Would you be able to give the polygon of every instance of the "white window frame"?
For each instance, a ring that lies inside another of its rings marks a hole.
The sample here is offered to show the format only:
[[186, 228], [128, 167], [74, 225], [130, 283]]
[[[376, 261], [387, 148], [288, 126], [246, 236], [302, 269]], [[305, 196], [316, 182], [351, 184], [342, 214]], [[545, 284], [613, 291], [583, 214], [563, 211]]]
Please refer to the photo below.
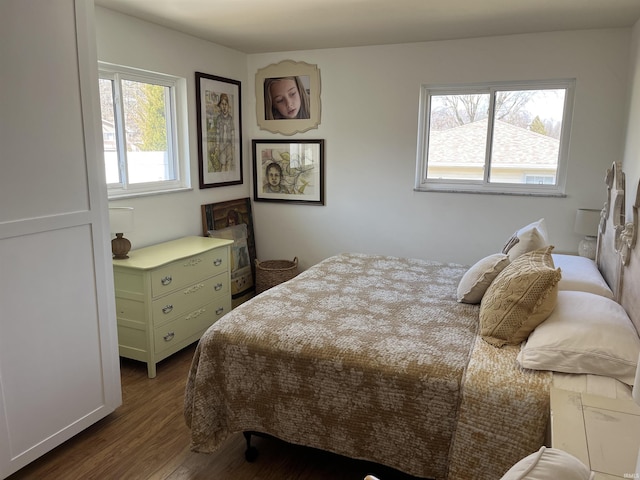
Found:
[[119, 166], [121, 182], [107, 184], [108, 198], [113, 199], [166, 193], [191, 189], [191, 184], [189, 163], [186, 79], [170, 75], [102, 62], [99, 62], [99, 78], [111, 80], [118, 84], [122, 80], [130, 80], [161, 85], [169, 89], [167, 125], [168, 126], [167, 149], [170, 161], [169, 169], [173, 170], [176, 178], [172, 180], [154, 182], [130, 184], [127, 180], [126, 151], [123, 126], [123, 107], [119, 87], [116, 86], [114, 112]]
[[[575, 79], [497, 82], [456, 85], [422, 85], [420, 93], [416, 170], [415, 191], [423, 191], [500, 194], [554, 196], [565, 196], [566, 177], [575, 85]], [[491, 161], [491, 142], [493, 130], [494, 108], [494, 100], [496, 91], [519, 90], [525, 89], [541, 90], [546, 89], [565, 89], [565, 95], [561, 137], [559, 141], [559, 153], [555, 185], [545, 184], [522, 184], [490, 182], [488, 177]], [[483, 180], [427, 179], [428, 145], [430, 127], [429, 123], [431, 107], [430, 100], [432, 95], [458, 95], [480, 93], [491, 95], [489, 112], [486, 149]]]

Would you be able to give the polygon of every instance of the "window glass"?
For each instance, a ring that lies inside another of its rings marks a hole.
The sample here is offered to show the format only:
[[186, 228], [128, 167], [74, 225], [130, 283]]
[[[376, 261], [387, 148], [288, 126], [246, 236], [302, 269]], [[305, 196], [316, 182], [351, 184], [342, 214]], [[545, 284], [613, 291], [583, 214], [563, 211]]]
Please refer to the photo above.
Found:
[[563, 194], [572, 102], [573, 80], [506, 84], [486, 84], [458, 87], [436, 86], [423, 86], [421, 97], [416, 186], [417, 190], [471, 191], [503, 193], [544, 194], [550, 195]]
[[177, 78], [128, 68], [101, 64], [100, 75], [100, 89], [106, 178], [110, 197], [159, 192], [188, 187], [188, 178], [186, 166], [181, 164], [179, 144], [186, 145], [186, 141], [177, 137], [177, 108], [182, 96], [178, 93], [180, 83]]
[[[482, 181], [484, 174], [484, 163], [486, 148], [486, 122], [488, 117], [489, 99], [489, 94], [456, 94], [454, 95], [432, 95], [431, 100], [428, 164], [427, 178], [436, 179], [474, 180]], [[464, 137], [464, 142], [460, 142], [460, 137]]]
[[[524, 183], [555, 184], [557, 174], [560, 151], [560, 136], [562, 122], [565, 90], [560, 89], [528, 90], [496, 92], [496, 113], [494, 121], [491, 162], [489, 181], [493, 183], [507, 183], [520, 184]], [[544, 177], [545, 182], [531, 182], [527, 180], [531, 177]]]
[[100, 79], [99, 82], [101, 103], [102, 119], [102, 124], [106, 178], [108, 184], [116, 184], [120, 183], [120, 179], [117, 146], [118, 148], [115, 123], [114, 108], [113, 80], [107, 79]]
[[127, 165], [128, 180], [130, 184], [175, 180], [175, 173], [170, 162], [167, 139], [169, 135], [169, 130], [167, 120], [167, 106], [166, 99], [170, 93], [168, 87], [130, 80], [123, 80], [122, 85], [124, 117], [127, 127], [125, 133], [126, 137]]

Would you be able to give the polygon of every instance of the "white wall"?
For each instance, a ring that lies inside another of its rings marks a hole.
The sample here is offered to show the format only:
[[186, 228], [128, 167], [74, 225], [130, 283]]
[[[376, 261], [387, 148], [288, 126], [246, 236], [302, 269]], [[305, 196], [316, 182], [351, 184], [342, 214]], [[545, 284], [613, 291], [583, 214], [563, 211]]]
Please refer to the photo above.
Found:
[[[202, 235], [200, 205], [249, 196], [248, 172], [249, 164], [245, 153], [245, 181], [243, 185], [218, 188], [199, 189], [196, 112], [195, 72], [198, 71], [241, 81], [244, 89], [247, 75], [246, 55], [242, 53], [187, 35], [96, 6], [96, 20], [98, 59], [102, 61], [180, 76], [187, 79], [189, 143], [192, 191], [119, 200], [110, 202], [111, 206], [134, 206], [135, 231], [126, 234], [136, 248], [187, 235]], [[242, 90], [243, 102], [247, 91]]]
[[640, 64], [640, 21], [634, 26], [631, 44], [630, 65], [630, 92], [628, 106], [628, 124], [625, 145], [623, 165], [623, 170], [625, 173], [627, 193], [626, 200], [626, 215], [629, 222], [632, 218], [632, 206], [636, 198], [636, 193], [640, 179]]
[[[576, 251], [579, 238], [572, 230], [576, 208], [601, 208], [604, 201], [603, 174], [613, 161], [622, 159], [626, 125], [630, 29], [566, 32], [412, 44], [248, 55], [97, 7], [98, 59], [183, 76], [188, 78], [192, 192], [111, 202], [136, 207], [136, 231], [128, 236], [137, 247], [184, 235], [200, 233], [200, 204], [252, 196], [251, 139], [321, 138], [326, 140], [326, 203], [325, 207], [255, 202], [253, 206], [259, 259], [298, 257], [303, 268], [340, 251], [357, 251], [470, 263], [485, 255], [500, 250], [505, 240], [520, 226], [545, 216], [557, 251]], [[419, 88], [422, 83], [461, 83], [518, 79], [577, 78], [566, 198], [539, 198], [511, 196], [413, 192], [414, 182]], [[198, 190], [194, 76], [196, 70], [242, 81], [244, 185]], [[317, 64], [321, 75], [322, 120], [319, 128], [289, 137], [260, 130], [256, 124], [254, 75], [259, 68], [287, 59]]]
[[[293, 137], [326, 139], [326, 207], [296, 206], [255, 202], [254, 209], [259, 257], [288, 258], [297, 255], [304, 266], [334, 253], [351, 250], [470, 263], [501, 248], [506, 238], [520, 226], [545, 216], [557, 251], [576, 251], [580, 237], [572, 232], [576, 208], [601, 208], [604, 202], [604, 172], [611, 162], [621, 159], [625, 126], [627, 78], [630, 31], [625, 29], [554, 33], [400, 45], [249, 55], [249, 76], [264, 66], [286, 59], [317, 64], [322, 78], [322, 118], [320, 128]], [[498, 80], [524, 80], [541, 78], [576, 78], [575, 106], [568, 173], [567, 198], [539, 198], [512, 196], [414, 192], [418, 96], [421, 83], [462, 83]], [[250, 138], [271, 138], [277, 136], [257, 129], [255, 121], [245, 124]], [[247, 96], [245, 103], [255, 109], [255, 97]]]

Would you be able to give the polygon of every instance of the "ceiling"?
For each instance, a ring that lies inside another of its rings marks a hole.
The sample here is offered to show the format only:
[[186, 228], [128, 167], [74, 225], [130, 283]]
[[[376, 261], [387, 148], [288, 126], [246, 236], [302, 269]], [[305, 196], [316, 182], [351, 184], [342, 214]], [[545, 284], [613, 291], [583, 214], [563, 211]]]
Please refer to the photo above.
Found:
[[258, 53], [404, 43], [526, 33], [584, 29], [630, 27], [640, 18], [640, 0], [95, 0], [95, 4], [183, 32], [246, 53]]

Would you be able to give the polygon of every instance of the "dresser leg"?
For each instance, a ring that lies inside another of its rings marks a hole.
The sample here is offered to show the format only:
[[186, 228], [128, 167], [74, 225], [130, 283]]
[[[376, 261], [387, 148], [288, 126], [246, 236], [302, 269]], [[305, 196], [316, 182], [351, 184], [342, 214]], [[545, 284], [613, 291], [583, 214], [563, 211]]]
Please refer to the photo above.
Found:
[[156, 364], [152, 362], [147, 362], [148, 378], [155, 378], [156, 376]]

